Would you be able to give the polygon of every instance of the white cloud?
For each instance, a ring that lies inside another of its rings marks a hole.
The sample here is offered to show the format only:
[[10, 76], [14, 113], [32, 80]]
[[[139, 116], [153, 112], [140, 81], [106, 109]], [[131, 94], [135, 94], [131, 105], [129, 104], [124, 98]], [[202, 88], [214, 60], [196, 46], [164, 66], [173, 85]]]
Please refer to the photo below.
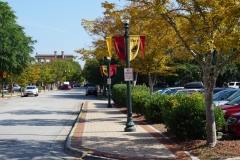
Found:
[[48, 29], [53, 31], [63, 33], [70, 34], [70, 32], [63, 30], [59, 28], [51, 27], [39, 24], [35, 23], [26, 23], [27, 25], [34, 26], [40, 28]]

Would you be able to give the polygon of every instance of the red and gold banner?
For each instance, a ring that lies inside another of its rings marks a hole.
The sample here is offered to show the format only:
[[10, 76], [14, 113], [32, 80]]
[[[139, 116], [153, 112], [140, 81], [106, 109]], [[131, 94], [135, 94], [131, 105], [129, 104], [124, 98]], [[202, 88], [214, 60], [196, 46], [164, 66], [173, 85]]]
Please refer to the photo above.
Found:
[[0, 72], [0, 78], [7, 78], [8, 74], [7, 72]]
[[[142, 58], [144, 58], [145, 50], [145, 36], [143, 35], [130, 35], [129, 38], [129, 45], [130, 49], [129, 58], [130, 61], [134, 59], [137, 55], [140, 47], [142, 54]], [[125, 43], [124, 36], [114, 36], [113, 38], [115, 51], [119, 58], [125, 61], [126, 61]], [[107, 43], [108, 45], [108, 42]]]
[[125, 45], [124, 36], [114, 36], [113, 38], [114, 42], [114, 46], [116, 53], [120, 59], [124, 60], [125, 62], [126, 60]]
[[[108, 72], [107, 65], [104, 65], [100, 66], [100, 70], [102, 77], [104, 73], [105, 76], [108, 76]], [[110, 65], [110, 76], [115, 75], [117, 72], [117, 66], [115, 65]]]
[[106, 37], [106, 41], [108, 49], [109, 56], [111, 59], [112, 55], [112, 37]]

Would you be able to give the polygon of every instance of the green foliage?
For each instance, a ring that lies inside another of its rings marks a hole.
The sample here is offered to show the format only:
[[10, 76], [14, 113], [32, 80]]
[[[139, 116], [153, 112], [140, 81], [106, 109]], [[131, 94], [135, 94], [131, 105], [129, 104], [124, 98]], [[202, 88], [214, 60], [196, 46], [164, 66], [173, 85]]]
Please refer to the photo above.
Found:
[[143, 110], [146, 120], [153, 123], [159, 123], [163, 122], [162, 115], [162, 113], [163, 107], [167, 105], [169, 99], [169, 95], [164, 94], [160, 94], [156, 93], [157, 94], [148, 95], [145, 99], [144, 112]]
[[195, 94], [191, 95], [178, 95], [175, 97], [175, 101], [176, 101], [180, 104], [175, 107], [170, 108], [167, 110], [166, 108], [163, 114], [163, 118], [166, 126], [172, 134], [181, 139], [186, 139], [184, 140], [191, 139], [199, 138], [201, 139], [205, 138], [206, 134], [206, 128], [205, 107], [204, 98], [199, 94]]
[[1, 63], [0, 67], [0, 71], [4, 71], [8, 72], [12, 74], [20, 74], [23, 72], [24, 68], [28, 66], [34, 59], [30, 54], [33, 52], [33, 45], [36, 41], [32, 40], [32, 38], [25, 35], [24, 30], [24, 28], [18, 25], [16, 21], [17, 17], [14, 15], [14, 11], [12, 11], [7, 2], [1, 2], [0, 0], [0, 59]]
[[127, 105], [126, 96], [127, 98], [127, 91], [126, 84], [117, 84], [113, 86], [112, 93], [112, 99], [114, 102], [116, 104], [123, 107], [126, 107]]
[[88, 59], [85, 64], [84, 67], [84, 69], [82, 71], [82, 75], [88, 82], [96, 85], [100, 85], [102, 81], [103, 78], [102, 77], [100, 71], [100, 65], [98, 60], [93, 58], [94, 59]]
[[144, 104], [146, 100], [147, 99], [145, 98], [149, 96], [149, 92], [150, 92], [148, 87], [140, 85], [137, 85], [132, 88], [132, 95], [131, 93], [132, 99], [132, 111], [138, 114], [142, 114], [143, 116], [144, 112]]
[[[174, 106], [173, 104], [172, 107], [166, 108], [164, 109], [163, 114], [163, 119], [166, 126], [169, 130], [171, 134], [179, 138], [184, 140], [193, 139], [205, 139], [207, 134], [206, 133], [206, 114], [205, 101], [203, 95], [199, 93], [194, 93], [196, 94], [188, 95], [177, 95], [172, 96], [172, 102], [176, 101]], [[225, 122], [223, 116], [223, 112], [218, 108], [215, 109], [216, 124], [217, 128], [221, 129]]]
[[224, 113], [220, 107], [215, 107], [214, 110], [215, 117], [216, 127], [217, 130], [220, 131], [222, 130], [222, 127], [226, 125], [226, 122], [224, 118], [222, 117], [224, 117]]

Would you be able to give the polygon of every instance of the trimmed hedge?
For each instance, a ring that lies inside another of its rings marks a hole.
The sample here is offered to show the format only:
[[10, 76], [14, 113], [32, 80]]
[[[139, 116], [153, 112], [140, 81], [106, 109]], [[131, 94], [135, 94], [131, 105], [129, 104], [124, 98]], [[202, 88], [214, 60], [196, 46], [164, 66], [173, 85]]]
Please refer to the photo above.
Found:
[[126, 84], [116, 84], [113, 86], [112, 93], [112, 99], [114, 102], [116, 104], [123, 107], [126, 107], [127, 105], [126, 96], [127, 98], [127, 91]]
[[[199, 93], [195, 93], [191, 95], [179, 95], [173, 96], [173, 101], [177, 102], [173, 105], [167, 109], [167, 108], [164, 109], [163, 114], [164, 123], [172, 135], [176, 136], [176, 137], [184, 140], [195, 139], [205, 139], [207, 134], [206, 133], [206, 112], [204, 96]], [[220, 108], [215, 108], [214, 113], [215, 113], [216, 125], [217, 129], [220, 129], [225, 123], [224, 116], [223, 118], [223, 113]]]
[[148, 87], [141, 85], [137, 85], [133, 87], [132, 88], [132, 111], [138, 114], [144, 115], [145, 111], [144, 107], [146, 99], [150, 94], [150, 89]]
[[[172, 135], [176, 137], [184, 140], [195, 139], [206, 139], [206, 113], [205, 102], [203, 94], [197, 93], [190, 95], [179, 94], [175, 95], [169, 95], [156, 93], [151, 95], [148, 87], [138, 85], [132, 88], [132, 106], [133, 112], [144, 115], [147, 121], [153, 123], [164, 123], [167, 128]], [[127, 93], [126, 84], [118, 84], [113, 86], [112, 95], [112, 100], [118, 105], [123, 107], [127, 107], [126, 101]], [[225, 123], [224, 114], [221, 109], [216, 107], [214, 110], [216, 126], [217, 130], [221, 130]]]

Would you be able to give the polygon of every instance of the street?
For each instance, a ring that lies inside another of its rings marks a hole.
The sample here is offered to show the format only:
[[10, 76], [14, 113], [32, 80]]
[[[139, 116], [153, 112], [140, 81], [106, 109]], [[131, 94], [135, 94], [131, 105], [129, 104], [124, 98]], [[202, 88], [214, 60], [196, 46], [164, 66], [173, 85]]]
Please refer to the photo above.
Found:
[[64, 152], [63, 148], [65, 140], [73, 125], [83, 102], [87, 99], [97, 99], [93, 96], [85, 96], [85, 88], [74, 88], [71, 90], [61, 90], [41, 92], [38, 97], [33, 96], [25, 97], [17, 97], [9, 99], [0, 99], [0, 160], [29, 160], [62, 159], [65, 157], [71, 158], [72, 157]]

